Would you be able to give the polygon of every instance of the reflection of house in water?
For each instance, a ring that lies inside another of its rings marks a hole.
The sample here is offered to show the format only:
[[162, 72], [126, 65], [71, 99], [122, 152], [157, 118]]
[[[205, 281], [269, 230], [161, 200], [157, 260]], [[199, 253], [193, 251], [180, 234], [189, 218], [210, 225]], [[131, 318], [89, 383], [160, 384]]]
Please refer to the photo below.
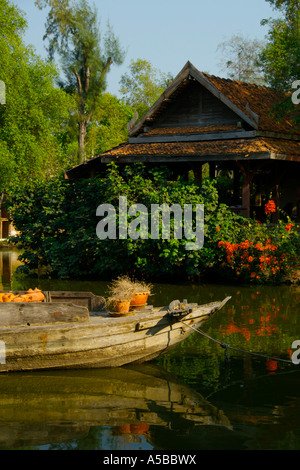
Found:
[[8, 213], [1, 207], [0, 208], [0, 239], [5, 239], [9, 237], [10, 235], [11, 226], [10, 226]]
[[9, 219], [9, 215], [7, 211], [4, 207], [5, 197], [6, 196], [2, 193], [0, 197], [0, 240], [6, 239], [10, 236], [14, 236], [15, 234], [15, 230]]
[[20, 264], [18, 260], [19, 253], [16, 251], [11, 250], [11, 251], [0, 251], [0, 281], [1, 285], [4, 290], [12, 288], [13, 272], [14, 274], [16, 267]]

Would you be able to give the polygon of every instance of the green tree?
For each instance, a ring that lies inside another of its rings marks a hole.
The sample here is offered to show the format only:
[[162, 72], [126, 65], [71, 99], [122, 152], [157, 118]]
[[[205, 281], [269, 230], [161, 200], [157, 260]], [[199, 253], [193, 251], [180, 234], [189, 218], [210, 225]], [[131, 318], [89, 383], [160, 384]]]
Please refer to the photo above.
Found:
[[250, 39], [241, 35], [233, 35], [231, 38], [219, 44], [217, 49], [221, 52], [220, 68], [227, 73], [229, 78], [250, 83], [255, 83], [260, 85], [264, 83], [264, 79], [261, 68], [258, 61], [259, 57], [259, 52], [263, 50], [264, 42], [256, 39]]
[[122, 75], [120, 82], [121, 87], [120, 92], [126, 104], [134, 108], [137, 112], [139, 118], [142, 118], [167, 87], [171, 79], [170, 74], [164, 74], [159, 70], [153, 67], [147, 60], [138, 58], [140, 59], [130, 61], [129, 72]]
[[99, 100], [97, 107], [94, 114], [93, 120], [89, 128], [86, 141], [86, 152], [93, 157], [94, 156], [112, 148], [128, 140], [128, 129], [127, 125], [134, 115], [134, 110], [125, 104], [118, 98], [108, 93], [103, 93]]
[[56, 84], [57, 73], [54, 67], [40, 59], [31, 47], [24, 44], [23, 37], [27, 25], [22, 12], [15, 7], [9, 0], [0, 0], [0, 54], [1, 60], [0, 79], [5, 83], [6, 91], [6, 104], [0, 105], [0, 190], [5, 191], [9, 183], [20, 184], [31, 179], [44, 179], [60, 172], [66, 164], [60, 141], [64, 126], [72, 106], [72, 101], [68, 95], [58, 88]]
[[63, 88], [74, 95], [77, 103], [76, 112], [73, 117], [78, 127], [78, 162], [82, 163], [86, 159], [85, 144], [88, 129], [102, 94], [105, 89], [107, 75], [113, 63], [120, 65], [124, 59], [124, 52], [121, 48], [118, 40], [109, 24], [105, 36], [101, 37], [98, 19], [97, 10], [91, 7], [86, 0], [36, 0], [35, 4], [40, 8], [50, 7], [47, 19], [45, 36], [49, 41], [48, 50], [50, 59], [54, 58], [56, 52], [60, 58], [64, 76], [60, 83]]
[[300, 73], [300, 0], [267, 0], [281, 15], [278, 19], [264, 19], [261, 24], [269, 26], [268, 41], [260, 57], [266, 79], [272, 87], [286, 91], [290, 91], [293, 82], [299, 79]]

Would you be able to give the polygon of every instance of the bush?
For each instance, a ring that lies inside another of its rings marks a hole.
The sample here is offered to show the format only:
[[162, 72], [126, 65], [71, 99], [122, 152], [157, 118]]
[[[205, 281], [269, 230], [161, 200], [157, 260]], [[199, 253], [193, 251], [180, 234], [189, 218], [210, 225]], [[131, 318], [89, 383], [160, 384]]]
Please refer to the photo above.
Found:
[[[259, 266], [263, 263], [268, 267], [269, 275], [265, 269], [264, 275], [259, 277], [260, 282], [270, 280], [273, 266], [276, 272], [275, 280], [283, 276], [291, 260], [291, 256], [295, 256], [298, 238], [292, 230], [288, 232], [281, 225], [271, 230], [255, 222], [233, 214], [224, 204], [219, 204], [215, 181], [204, 180], [201, 186], [181, 179], [175, 182], [169, 180], [168, 170], [162, 168], [147, 170], [141, 163], [128, 167], [121, 173], [115, 164], [110, 164], [105, 177], [85, 180], [74, 180], [54, 179], [47, 182], [36, 183], [11, 193], [10, 215], [19, 234], [14, 240], [21, 250], [22, 270], [28, 272], [43, 268], [47, 274], [53, 277], [79, 278], [83, 276], [109, 278], [124, 274], [156, 280], [171, 279], [189, 279], [215, 273], [234, 279], [258, 281], [252, 274], [260, 275]], [[151, 233], [148, 233], [148, 239], [100, 240], [96, 235], [96, 227], [99, 219], [96, 215], [96, 209], [101, 204], [106, 203], [118, 208], [120, 194], [127, 197], [128, 207], [138, 202], [148, 207], [152, 204], [194, 204], [204, 204], [205, 219], [204, 224], [205, 239], [203, 249], [186, 251], [186, 239], [164, 239], [160, 236], [159, 240], [151, 239]], [[262, 251], [255, 247], [258, 242], [263, 246], [275, 244], [278, 248], [271, 253], [280, 263], [280, 271], [276, 267], [275, 258], [272, 262], [262, 261], [258, 257], [270, 255], [266, 248]], [[250, 246], [242, 245], [247, 239]]]

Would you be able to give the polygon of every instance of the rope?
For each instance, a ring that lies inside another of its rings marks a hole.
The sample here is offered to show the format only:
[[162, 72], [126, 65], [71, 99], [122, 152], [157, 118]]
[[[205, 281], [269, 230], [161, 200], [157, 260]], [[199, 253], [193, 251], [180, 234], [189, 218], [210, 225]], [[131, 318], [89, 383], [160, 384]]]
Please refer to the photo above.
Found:
[[223, 342], [217, 340], [211, 337], [199, 329], [194, 327], [187, 324], [182, 320], [181, 321], [182, 323], [196, 332], [202, 335], [216, 343], [220, 345], [225, 351], [226, 359], [228, 359], [228, 349], [234, 350], [240, 352], [257, 356], [259, 357], [266, 358], [277, 361], [285, 362], [290, 364], [294, 363], [290, 360], [264, 355], [266, 354], [257, 353], [233, 347]]

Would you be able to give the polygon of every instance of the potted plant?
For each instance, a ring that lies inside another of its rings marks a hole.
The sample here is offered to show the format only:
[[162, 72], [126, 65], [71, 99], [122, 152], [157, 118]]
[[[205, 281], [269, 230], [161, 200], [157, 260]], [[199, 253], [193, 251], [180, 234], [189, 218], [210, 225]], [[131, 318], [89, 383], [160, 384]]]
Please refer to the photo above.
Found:
[[116, 312], [125, 314], [129, 312], [130, 305], [131, 299], [134, 294], [134, 286], [128, 277], [124, 276], [119, 277], [110, 284], [108, 288], [109, 294], [108, 303], [113, 306], [113, 311]]
[[110, 284], [108, 289], [109, 295], [108, 302], [112, 305], [115, 312], [124, 313], [128, 313], [130, 307], [140, 307], [146, 304], [148, 297], [151, 293], [152, 286], [143, 282], [136, 282], [132, 281], [128, 276], [120, 276]]
[[140, 307], [145, 305], [148, 299], [148, 296], [151, 295], [152, 288], [152, 284], [147, 284], [143, 282], [135, 282], [134, 285], [134, 293], [131, 299], [130, 306], [133, 307]]

